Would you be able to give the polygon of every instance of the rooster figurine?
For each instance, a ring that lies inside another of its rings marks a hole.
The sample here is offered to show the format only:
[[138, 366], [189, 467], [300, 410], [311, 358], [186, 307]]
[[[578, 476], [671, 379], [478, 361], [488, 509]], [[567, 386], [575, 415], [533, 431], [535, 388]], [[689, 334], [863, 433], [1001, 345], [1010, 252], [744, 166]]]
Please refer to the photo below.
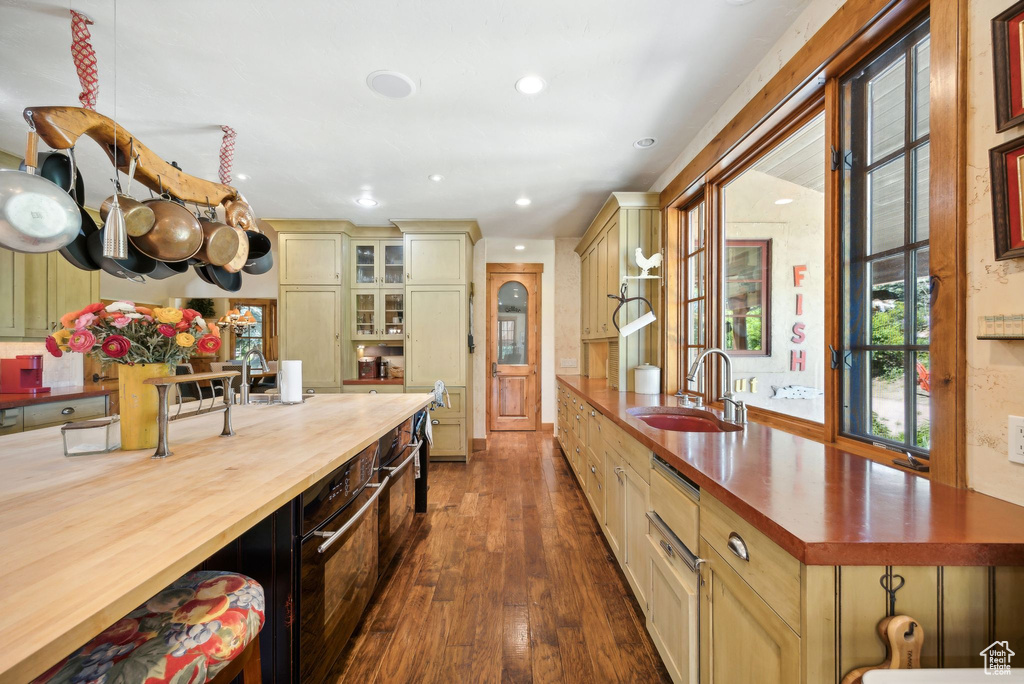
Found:
[[640, 277], [643, 278], [649, 277], [649, 269], [661, 267], [663, 256], [660, 252], [654, 254], [648, 258], [643, 255], [642, 249], [638, 247], [635, 252], [635, 257], [637, 265], [642, 271]]

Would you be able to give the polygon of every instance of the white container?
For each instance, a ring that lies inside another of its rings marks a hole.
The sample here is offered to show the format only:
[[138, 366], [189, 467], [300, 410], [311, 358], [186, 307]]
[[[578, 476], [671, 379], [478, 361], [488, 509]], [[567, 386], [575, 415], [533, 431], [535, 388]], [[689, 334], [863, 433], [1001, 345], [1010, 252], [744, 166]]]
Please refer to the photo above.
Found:
[[302, 364], [301, 360], [282, 360], [279, 365], [279, 373], [278, 384], [282, 403], [289, 404], [295, 404], [302, 403], [303, 399], [302, 390]]
[[648, 364], [644, 364], [634, 368], [634, 392], [638, 394], [660, 394], [660, 383], [661, 371], [659, 367]]

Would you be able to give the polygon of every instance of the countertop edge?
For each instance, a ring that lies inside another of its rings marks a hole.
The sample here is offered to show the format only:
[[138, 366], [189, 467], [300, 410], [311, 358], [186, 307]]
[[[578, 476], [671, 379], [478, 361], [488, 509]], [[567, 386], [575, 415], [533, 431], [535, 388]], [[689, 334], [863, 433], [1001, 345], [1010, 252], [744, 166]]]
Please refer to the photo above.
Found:
[[107, 396], [111, 393], [110, 389], [99, 386], [93, 387], [77, 387], [55, 388], [49, 392], [38, 394], [24, 394], [0, 392], [0, 410], [10, 409], [49, 403], [57, 403], [63, 401], [103, 396]]

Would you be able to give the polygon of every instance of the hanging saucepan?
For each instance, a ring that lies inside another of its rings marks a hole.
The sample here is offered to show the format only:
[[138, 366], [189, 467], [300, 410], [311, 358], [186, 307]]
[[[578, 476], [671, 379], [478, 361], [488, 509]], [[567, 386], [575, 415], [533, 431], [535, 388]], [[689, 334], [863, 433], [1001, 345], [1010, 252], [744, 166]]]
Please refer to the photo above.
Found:
[[34, 175], [37, 159], [37, 139], [33, 130], [29, 135], [26, 153], [26, 172], [9, 169], [0, 169], [0, 245], [17, 252], [40, 253], [57, 250], [71, 243], [81, 229], [81, 215], [77, 204], [64, 189], [40, 176]]
[[77, 199], [85, 197], [84, 184], [81, 174], [77, 173], [73, 152], [70, 148], [67, 155], [57, 152], [40, 155], [40, 175], [66, 189], [78, 203], [82, 226], [73, 241], [59, 250], [62, 256], [70, 263], [81, 270], [92, 271], [99, 270], [100, 266], [94, 262], [88, 252], [87, 243], [88, 236], [97, 231], [98, 227], [92, 217], [84, 208], [84, 202]]
[[242, 270], [251, 275], [260, 275], [269, 271], [273, 265], [273, 261], [272, 244], [270, 240], [265, 234], [252, 231], [245, 231], [249, 241], [249, 254], [245, 265]]
[[242, 277], [240, 273], [231, 273], [227, 271], [222, 267], [206, 265], [200, 265], [194, 267], [202, 279], [211, 284], [215, 285], [228, 292], [236, 292], [241, 289]]
[[189, 265], [188, 261], [170, 262], [156, 261], [156, 267], [152, 273], [148, 274], [148, 278], [160, 280], [164, 279], [187, 272]]
[[151, 274], [155, 269], [157, 261], [143, 253], [132, 245], [128, 245], [128, 256], [124, 259], [112, 259], [103, 256], [103, 244], [102, 233], [98, 231], [89, 236], [87, 243], [90, 256], [105, 271], [117, 277], [126, 279], [139, 283], [146, 282], [143, 276]]
[[129, 238], [132, 243], [144, 254], [160, 261], [183, 261], [194, 257], [203, 245], [203, 231], [198, 221], [190, 211], [181, 205], [168, 199], [147, 199], [143, 204], [151, 208], [155, 216], [154, 227], [146, 234]]
[[205, 282], [212, 285], [216, 285], [207, 273], [205, 269], [206, 268], [204, 264], [194, 264], [193, 267], [194, 272]]
[[196, 256], [204, 263], [215, 266], [224, 266], [232, 261], [239, 251], [240, 235], [233, 227], [217, 221], [216, 213], [211, 209], [206, 216], [200, 216], [199, 220], [203, 233], [203, 244]]
[[[130, 196], [130, 190], [138, 159], [131, 147], [128, 175], [128, 181], [122, 193], [119, 179], [116, 183], [117, 191], [117, 201], [123, 214], [128, 236], [135, 237], [146, 235], [154, 226], [156, 219], [152, 208]], [[115, 197], [111, 195], [102, 204], [100, 210], [101, 219], [106, 221], [110, 211], [113, 206]]]
[[247, 233], [242, 229], [238, 227], [232, 227], [238, 237], [238, 248], [236, 253], [228, 263], [223, 266], [228, 272], [235, 273], [239, 272], [245, 266], [249, 253], [249, 241]]

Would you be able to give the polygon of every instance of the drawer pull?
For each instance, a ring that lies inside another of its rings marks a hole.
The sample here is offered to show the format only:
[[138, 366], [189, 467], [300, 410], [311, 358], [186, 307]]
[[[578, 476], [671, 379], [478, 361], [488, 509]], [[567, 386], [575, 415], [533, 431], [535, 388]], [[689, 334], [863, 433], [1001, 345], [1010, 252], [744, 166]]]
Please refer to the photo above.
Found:
[[576, 446], [575, 451], [577, 454], [580, 453], [580, 449], [581, 448], [577, 447]]
[[596, 411], [592, 410], [590, 413], [591, 416], [594, 417], [596, 416]]
[[592, 465], [590, 466], [591, 472], [596, 474], [596, 469], [594, 465]]
[[72, 407], [67, 407], [61, 410], [61, 414], [66, 416], [71, 415], [75, 413], [75, 409]]
[[432, 425], [439, 425], [440, 421], [436, 419], [432, 419], [431, 422]]
[[622, 479], [622, 476], [625, 472], [623, 468], [621, 467], [615, 467], [613, 472], [620, 481], [621, 483]]
[[728, 541], [728, 547], [736, 556], [742, 560], [749, 562], [749, 553], [746, 545], [743, 539], [736, 533], [732, 532], [729, 536]]
[[663, 540], [659, 540], [659, 544], [665, 552], [667, 556], [671, 558], [674, 556], [674, 552], [671, 546], [666, 541], [662, 539]]

